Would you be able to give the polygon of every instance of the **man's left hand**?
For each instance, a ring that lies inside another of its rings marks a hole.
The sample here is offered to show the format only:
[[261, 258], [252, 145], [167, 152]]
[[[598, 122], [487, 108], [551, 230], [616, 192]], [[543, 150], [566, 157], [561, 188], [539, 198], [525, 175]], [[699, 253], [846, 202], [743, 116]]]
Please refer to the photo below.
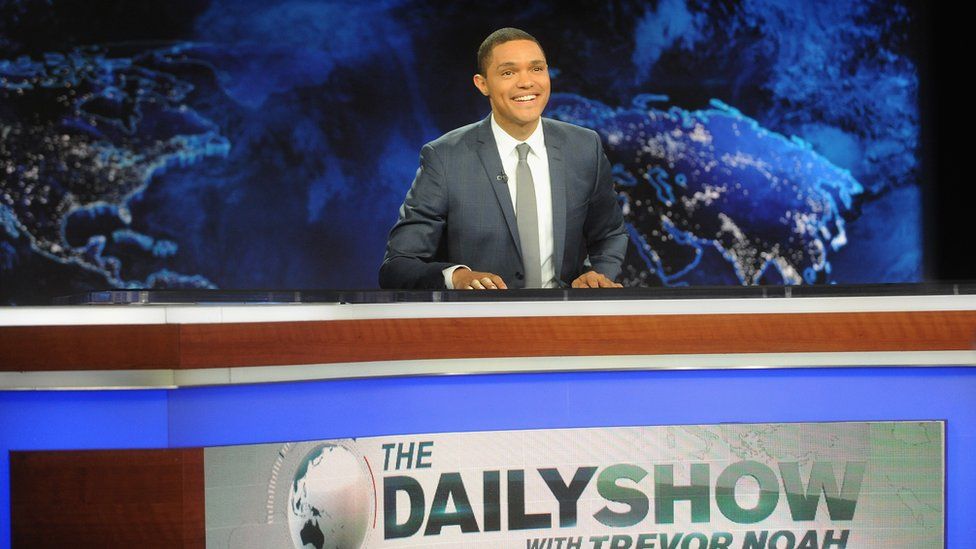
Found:
[[616, 283], [604, 275], [595, 271], [588, 271], [577, 278], [571, 284], [572, 288], [619, 288], [623, 287], [622, 284]]

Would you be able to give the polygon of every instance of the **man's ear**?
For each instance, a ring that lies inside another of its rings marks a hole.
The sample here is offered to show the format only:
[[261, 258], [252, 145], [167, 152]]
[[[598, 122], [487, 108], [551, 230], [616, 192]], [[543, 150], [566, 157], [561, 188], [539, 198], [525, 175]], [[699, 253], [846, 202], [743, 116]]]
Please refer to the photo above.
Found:
[[473, 77], [473, 83], [479, 90], [483, 95], [488, 96], [489, 94], [486, 80], [483, 76], [479, 74], [475, 74]]

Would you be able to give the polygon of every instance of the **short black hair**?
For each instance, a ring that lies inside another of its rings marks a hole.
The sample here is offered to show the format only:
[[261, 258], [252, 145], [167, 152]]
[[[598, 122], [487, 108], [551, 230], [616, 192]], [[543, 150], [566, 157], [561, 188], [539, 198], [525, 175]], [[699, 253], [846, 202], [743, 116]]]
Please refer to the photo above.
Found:
[[490, 34], [481, 44], [478, 50], [477, 57], [477, 63], [478, 73], [485, 77], [488, 69], [487, 65], [495, 46], [508, 42], [518, 40], [528, 40], [536, 43], [545, 56], [543, 48], [537, 39], [528, 33], [518, 28], [506, 27], [497, 30]]

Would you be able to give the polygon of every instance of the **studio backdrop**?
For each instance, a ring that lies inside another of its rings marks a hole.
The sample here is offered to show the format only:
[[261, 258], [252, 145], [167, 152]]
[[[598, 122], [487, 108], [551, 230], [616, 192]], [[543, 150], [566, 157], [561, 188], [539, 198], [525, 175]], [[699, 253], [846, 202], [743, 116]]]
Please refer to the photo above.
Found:
[[389, 230], [417, 169], [421, 145], [443, 133], [486, 116], [490, 107], [472, 84], [477, 46], [498, 27], [517, 26], [537, 36], [547, 54], [554, 92], [545, 115], [598, 130], [609, 157], [630, 240], [621, 280], [626, 286], [902, 282], [921, 279], [921, 114], [919, 98], [923, 44], [917, 7], [908, 1], [686, 0], [598, 2], [519, 2], [204, 0], [117, 2], [10, 0], [0, 7], [0, 304], [47, 302], [53, 296], [103, 288], [373, 288]]

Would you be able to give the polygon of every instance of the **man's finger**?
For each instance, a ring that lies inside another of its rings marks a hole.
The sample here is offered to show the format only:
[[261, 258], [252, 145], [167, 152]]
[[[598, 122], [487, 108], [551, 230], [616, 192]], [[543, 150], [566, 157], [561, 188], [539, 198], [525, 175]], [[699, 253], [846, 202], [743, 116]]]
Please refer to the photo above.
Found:
[[482, 284], [485, 289], [497, 289], [497, 286], [489, 275], [487, 275], [477, 280]]
[[616, 283], [604, 275], [595, 271], [590, 271], [580, 276], [571, 283], [571, 288], [608, 288], [623, 287], [622, 284]]
[[492, 274], [490, 277], [496, 288], [501, 289], [507, 289], [507, 286], [504, 281], [500, 276]]

